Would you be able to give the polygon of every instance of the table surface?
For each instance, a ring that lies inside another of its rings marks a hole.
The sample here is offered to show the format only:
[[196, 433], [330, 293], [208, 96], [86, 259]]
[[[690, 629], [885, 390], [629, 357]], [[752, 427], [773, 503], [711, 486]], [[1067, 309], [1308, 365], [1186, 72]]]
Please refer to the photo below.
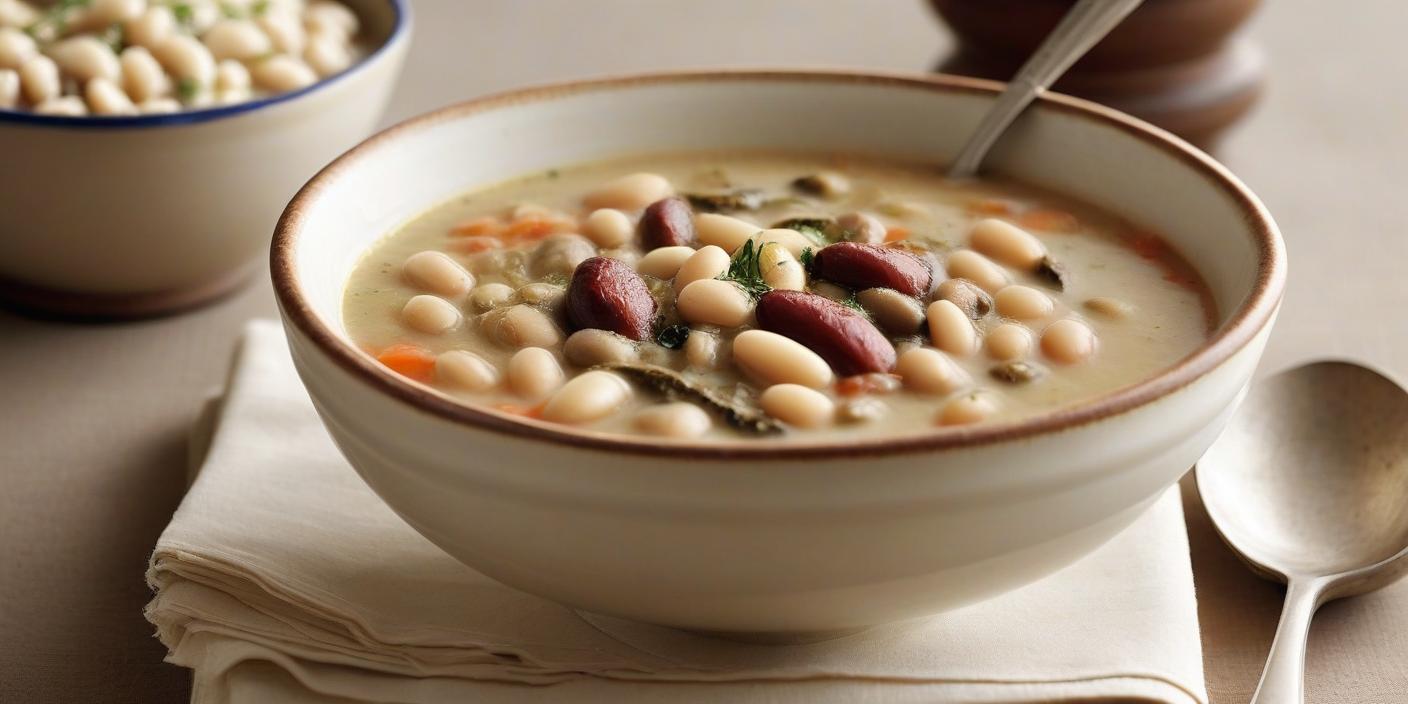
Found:
[[[183, 316], [139, 323], [87, 326], [42, 322], [0, 314], [0, 433], [0, 701], [185, 702], [189, 688], [187, 672], [161, 662], [163, 651], [140, 612], [149, 595], [141, 577], [149, 551], [182, 496], [185, 470], [185, 434], [199, 400], [220, 382], [232, 342], [246, 318], [275, 315], [266, 275], [220, 304]], [[1408, 238], [1401, 233], [1408, 214], [1403, 158], [1408, 155], [1408, 90], [1383, 90], [1408, 76], [1408, 56], [1399, 49], [1408, 6], [1398, 0], [1358, 0], [1353, 9], [1317, 0], [1279, 0], [1267, 4], [1250, 29], [1270, 57], [1271, 85], [1262, 105], [1225, 143], [1219, 155], [1261, 195], [1282, 226], [1293, 263], [1287, 299], [1262, 368], [1273, 372], [1312, 358], [1349, 357], [1377, 366], [1402, 382], [1408, 378]], [[831, 0], [824, 4], [801, 0], [689, 2], [685, 0], [536, 0], [412, 0], [418, 16], [414, 48], [386, 119], [389, 123], [463, 97], [525, 84], [594, 74], [709, 65], [838, 65], [918, 71], [931, 67], [948, 41], [919, 0]], [[1185, 487], [1210, 695], [1217, 704], [1248, 701], [1280, 612], [1280, 588], [1252, 577], [1218, 541], [1192, 491]], [[1407, 580], [1383, 592], [1326, 606], [1317, 617], [1309, 651], [1308, 693], [1310, 702], [1408, 702], [1408, 584]]]

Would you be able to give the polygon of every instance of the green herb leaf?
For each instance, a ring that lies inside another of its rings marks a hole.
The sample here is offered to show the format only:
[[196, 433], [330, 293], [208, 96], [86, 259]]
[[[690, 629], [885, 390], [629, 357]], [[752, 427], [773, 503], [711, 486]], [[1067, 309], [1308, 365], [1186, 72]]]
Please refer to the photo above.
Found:
[[839, 301], [840, 304], [854, 310], [868, 318], [869, 314], [868, 313], [858, 299], [856, 292], [852, 291], [850, 295], [845, 299]]
[[184, 25], [190, 25], [194, 19], [194, 11], [191, 5], [183, 2], [177, 3], [171, 6], [172, 13], [177, 21]]
[[748, 240], [736, 251], [731, 259], [728, 270], [718, 278], [736, 283], [756, 300], [773, 289], [764, 281], [760, 268], [760, 261], [761, 247], [756, 245], [753, 240]]
[[197, 80], [189, 78], [182, 78], [177, 82], [176, 91], [179, 98], [183, 103], [187, 103], [193, 100], [199, 94], [201, 87]]
[[264, 15], [268, 12], [270, 5], [270, 0], [257, 0], [251, 7], [251, 15], [254, 17], [260, 17]]
[[811, 274], [815, 258], [815, 250], [811, 247], [807, 247], [803, 249], [800, 258], [800, 262], [804, 269], [809, 274]]
[[845, 232], [832, 218], [818, 218], [800, 217], [782, 220], [773, 224], [771, 228], [790, 229], [802, 233], [818, 245], [824, 245], [836, 242], [844, 238]]
[[686, 325], [679, 324], [666, 327], [660, 330], [656, 336], [656, 340], [661, 346], [672, 350], [681, 348], [685, 343], [690, 333], [690, 328]]
[[105, 29], [100, 38], [111, 47], [114, 53], [121, 53], [124, 43], [125, 33], [123, 25], [120, 23], [114, 22]]

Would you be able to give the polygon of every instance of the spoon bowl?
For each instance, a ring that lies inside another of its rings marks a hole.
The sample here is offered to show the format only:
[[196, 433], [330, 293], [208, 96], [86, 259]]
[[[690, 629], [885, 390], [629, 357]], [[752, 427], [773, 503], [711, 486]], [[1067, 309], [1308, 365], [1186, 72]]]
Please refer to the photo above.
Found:
[[1408, 573], [1408, 393], [1381, 374], [1350, 362], [1314, 363], [1274, 376], [1254, 387], [1226, 431], [1198, 463], [1198, 487], [1209, 514], [1223, 538], [1259, 575], [1289, 584], [1287, 603], [1256, 702], [1298, 702], [1306, 632], [1315, 607], [1327, 600], [1379, 589]]

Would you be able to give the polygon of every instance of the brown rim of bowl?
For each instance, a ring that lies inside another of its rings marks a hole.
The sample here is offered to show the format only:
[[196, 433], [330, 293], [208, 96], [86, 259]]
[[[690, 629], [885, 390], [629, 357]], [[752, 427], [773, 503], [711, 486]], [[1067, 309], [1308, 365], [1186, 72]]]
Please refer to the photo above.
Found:
[[1270, 320], [1282, 298], [1286, 269], [1284, 249], [1272, 218], [1258, 199], [1223, 166], [1173, 135], [1109, 108], [1072, 97], [1049, 93], [1037, 100], [1039, 109], [1075, 114], [1124, 131], [1160, 149], [1218, 185], [1239, 205], [1260, 251], [1257, 282], [1248, 298], [1205, 344], [1156, 376], [1085, 401], [1017, 421], [935, 429], [929, 433], [885, 436], [846, 442], [784, 443], [752, 441], [674, 443], [623, 435], [572, 431], [553, 424], [460, 403], [387, 370], [321, 322], [298, 288], [294, 260], [295, 243], [307, 203], [318, 196], [325, 184], [371, 151], [394, 143], [398, 137], [456, 117], [586, 92], [669, 83], [736, 81], [766, 81], [888, 85], [912, 89], [997, 95], [1002, 83], [954, 76], [872, 72], [768, 70], [770, 69], [672, 72], [591, 79], [522, 89], [469, 100], [411, 118], [370, 137], [322, 169], [294, 196], [277, 225], [271, 250], [272, 284], [284, 317], [342, 369], [398, 401], [442, 419], [506, 435], [593, 450], [684, 459], [788, 460], [907, 454], [1017, 440], [1057, 432], [1130, 411], [1184, 387], [1211, 371], [1248, 343]]

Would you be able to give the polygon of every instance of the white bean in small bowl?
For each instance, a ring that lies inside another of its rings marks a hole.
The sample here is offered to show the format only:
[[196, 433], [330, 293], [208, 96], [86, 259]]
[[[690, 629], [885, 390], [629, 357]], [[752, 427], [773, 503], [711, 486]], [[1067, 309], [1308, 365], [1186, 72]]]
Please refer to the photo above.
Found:
[[42, 5], [22, 0], [0, 0], [0, 149], [7, 167], [0, 170], [0, 190], [24, 206], [0, 208], [0, 302], [40, 313], [89, 318], [136, 317], [175, 311], [212, 300], [247, 280], [282, 208], [297, 186], [338, 153], [365, 137], [378, 121], [399, 72], [409, 40], [410, 18], [406, 0], [95, 0]]

